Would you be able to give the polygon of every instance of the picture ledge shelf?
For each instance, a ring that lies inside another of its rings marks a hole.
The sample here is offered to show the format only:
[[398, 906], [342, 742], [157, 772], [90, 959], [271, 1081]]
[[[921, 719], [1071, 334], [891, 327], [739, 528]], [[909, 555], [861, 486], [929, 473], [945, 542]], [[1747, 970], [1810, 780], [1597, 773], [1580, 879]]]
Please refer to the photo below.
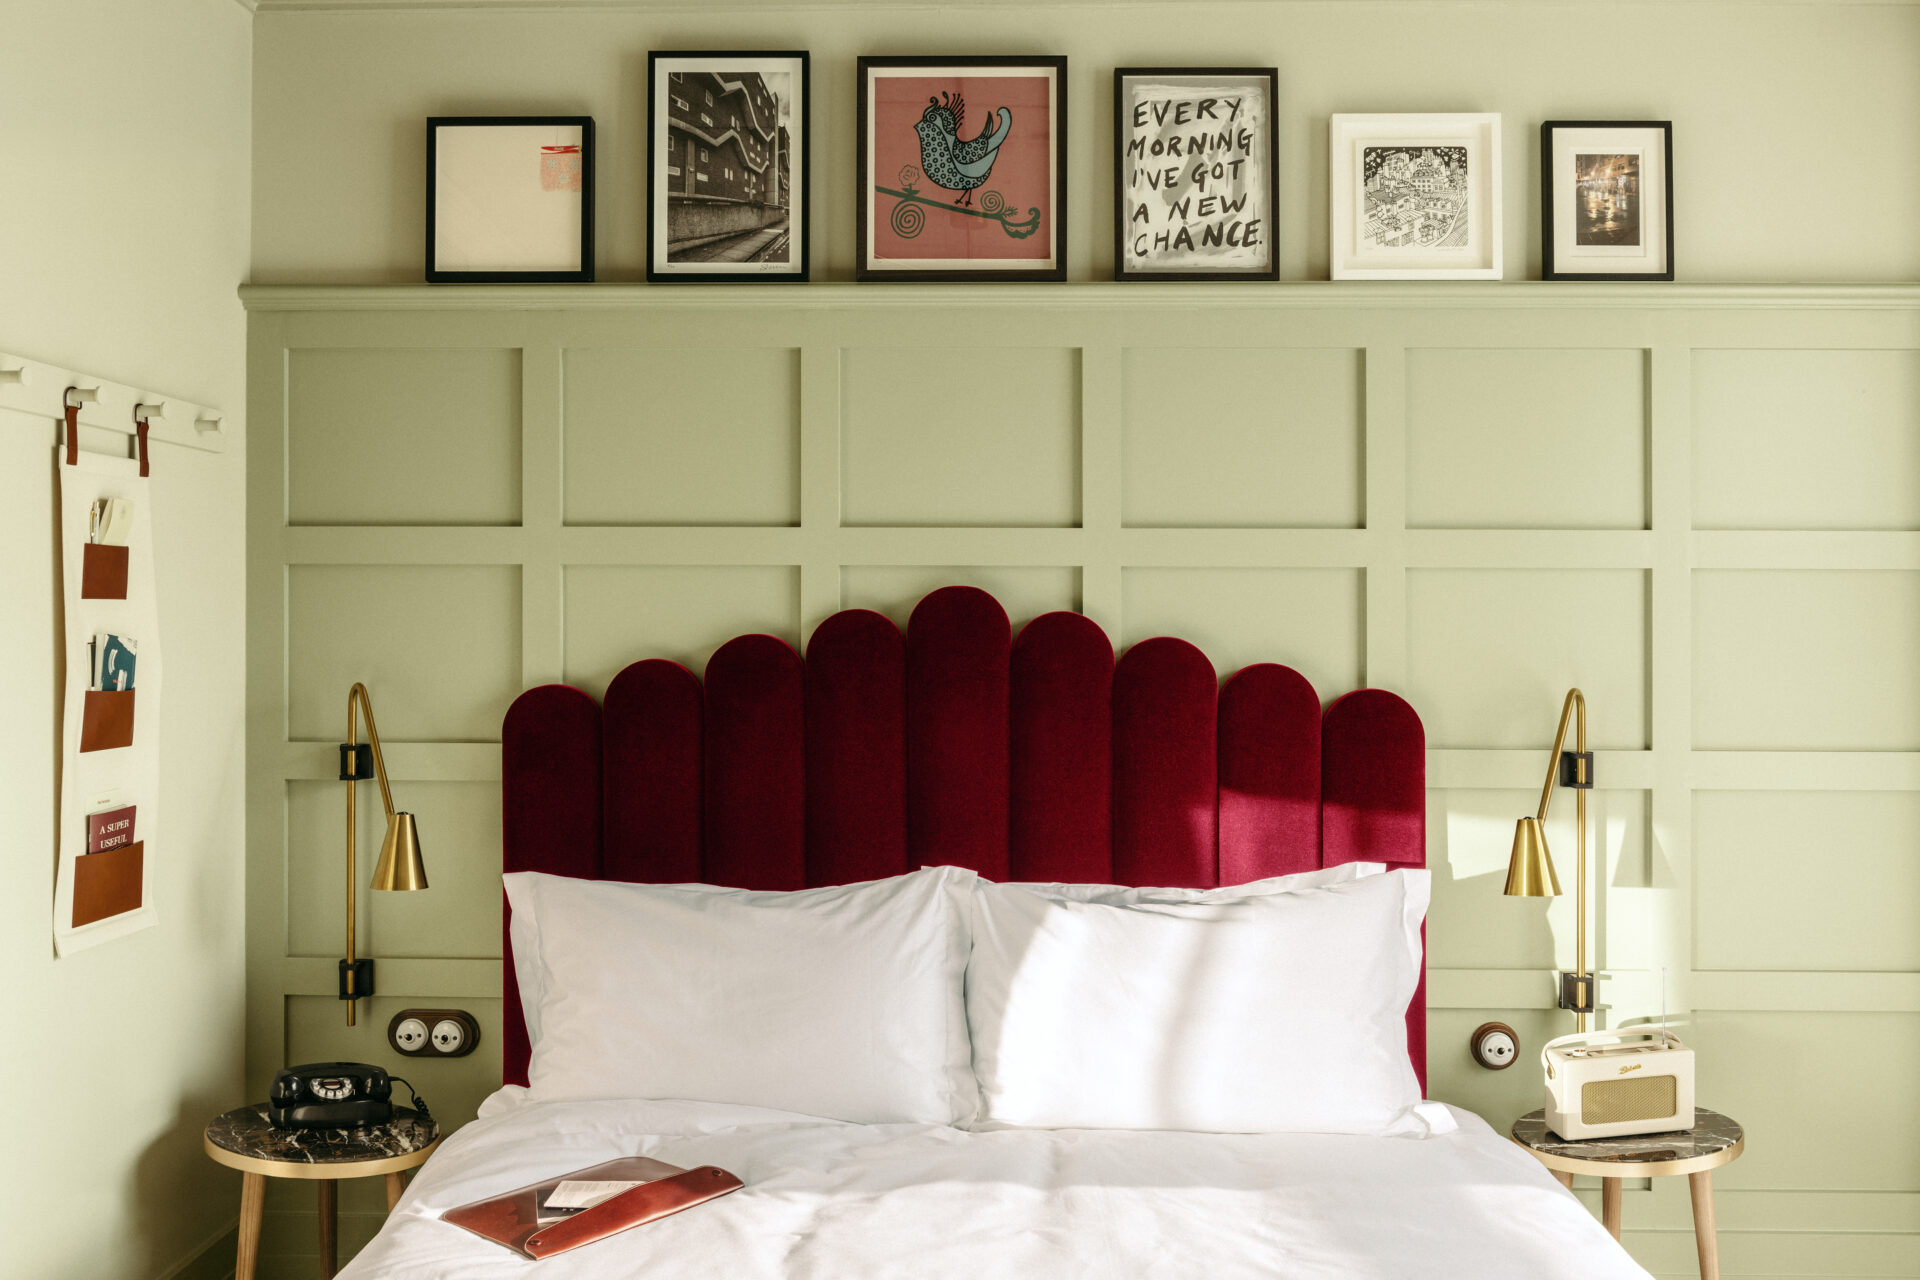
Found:
[[1920, 309], [1920, 283], [1837, 285], [1803, 284], [1675, 284], [1671, 283], [1294, 281], [1275, 283], [1084, 283], [950, 284], [836, 283], [745, 285], [687, 285], [627, 283], [540, 285], [242, 285], [239, 295], [249, 311], [487, 311], [664, 308], [853, 309], [1030, 305], [1042, 309], [1069, 309], [1218, 306], [1251, 309], [1397, 309], [1502, 308], [1572, 310], [1617, 309], [1650, 310], [1738, 308]]

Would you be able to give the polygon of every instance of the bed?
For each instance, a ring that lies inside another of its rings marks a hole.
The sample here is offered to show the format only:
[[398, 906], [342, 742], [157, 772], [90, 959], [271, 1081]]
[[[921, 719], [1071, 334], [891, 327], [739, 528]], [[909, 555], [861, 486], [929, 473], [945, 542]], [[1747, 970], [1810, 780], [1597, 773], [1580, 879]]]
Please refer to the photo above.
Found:
[[[703, 683], [678, 664], [648, 659], [623, 670], [600, 703], [568, 686], [535, 687], [516, 700], [503, 725], [503, 868], [511, 885], [733, 886], [786, 900], [943, 866], [999, 895], [1023, 883], [1160, 886], [1193, 893], [1275, 877], [1353, 881], [1339, 891], [1424, 875], [1424, 735], [1413, 708], [1388, 691], [1357, 690], [1327, 707], [1299, 673], [1271, 663], [1244, 668], [1223, 686], [1199, 649], [1171, 637], [1134, 644], [1118, 662], [1100, 627], [1077, 613], [1047, 613], [1013, 635], [1005, 612], [986, 592], [954, 586], [925, 597], [903, 631], [877, 612], [844, 610], [817, 628], [804, 659], [772, 636], [743, 635], [715, 651]], [[551, 1082], [558, 1032], [527, 1025], [550, 993], [522, 993], [513, 948], [534, 936], [508, 912], [503, 941], [503, 1087], [424, 1167], [381, 1232], [343, 1274], [351, 1278], [557, 1274], [571, 1277], [1170, 1276], [1641, 1278], [1646, 1274], [1547, 1171], [1471, 1113], [1426, 1101], [1419, 1132], [1195, 1132], [1165, 1128], [849, 1121], [800, 1109], [668, 1095], [577, 1098], [540, 1090], [539, 1033]], [[601, 1161], [634, 1154], [734, 1171], [746, 1188], [695, 1209], [536, 1264], [437, 1220], [450, 1207]], [[1423, 1093], [1427, 1058], [1423, 926], [1409, 915], [1410, 966], [1389, 1007], [1395, 1066]], [[1340, 965], [1340, 947], [1322, 948], [1318, 963]]]

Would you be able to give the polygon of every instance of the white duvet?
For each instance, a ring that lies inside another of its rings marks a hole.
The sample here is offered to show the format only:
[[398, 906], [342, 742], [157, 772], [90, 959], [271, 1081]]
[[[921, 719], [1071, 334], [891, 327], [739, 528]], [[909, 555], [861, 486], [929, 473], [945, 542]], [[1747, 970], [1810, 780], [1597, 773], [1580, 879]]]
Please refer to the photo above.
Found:
[[[972, 1132], [927, 1125], [854, 1125], [741, 1106], [684, 1102], [532, 1102], [513, 1086], [500, 1091], [425, 1164], [382, 1231], [341, 1274], [342, 1280], [539, 1277], [543, 1280], [937, 1278], [1286, 1277], [1299, 1280], [1650, 1280], [1583, 1206], [1538, 1163], [1475, 1116], [1456, 1109], [1457, 1132], [1421, 1139], [1304, 1134], [1239, 1135], [1073, 1130]], [[686, 1167], [717, 1164], [745, 1180], [742, 1191], [537, 1264], [437, 1219], [448, 1208], [616, 1157], [637, 1153]]]

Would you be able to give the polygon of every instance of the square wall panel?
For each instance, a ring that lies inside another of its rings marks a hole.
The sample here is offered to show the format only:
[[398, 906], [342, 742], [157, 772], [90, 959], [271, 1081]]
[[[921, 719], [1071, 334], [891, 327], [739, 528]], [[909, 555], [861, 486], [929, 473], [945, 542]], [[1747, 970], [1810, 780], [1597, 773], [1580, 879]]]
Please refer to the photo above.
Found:
[[[356, 894], [362, 954], [399, 957], [496, 957], [500, 951], [501, 792], [497, 782], [423, 781], [391, 778], [395, 806], [416, 814], [431, 891], [414, 893], [375, 892], [368, 888], [386, 826], [377, 782], [361, 782], [357, 798], [359, 890]], [[341, 955], [344, 927], [344, 784], [298, 780], [287, 783], [287, 954], [330, 957]]]
[[1309, 679], [1324, 704], [1364, 683], [1364, 577], [1355, 569], [1135, 568], [1122, 570], [1123, 643], [1126, 647], [1155, 636], [1175, 636], [1195, 644], [1208, 656], [1222, 682], [1246, 665], [1270, 661], [1294, 668]]
[[295, 739], [339, 742], [345, 730], [346, 696], [355, 681], [367, 684], [384, 741], [497, 741], [506, 708], [522, 689], [520, 568], [516, 566], [293, 565], [288, 567], [288, 734]]
[[1696, 1052], [1698, 1101], [1745, 1124], [1753, 1138], [1742, 1157], [1714, 1174], [1715, 1187], [1727, 1190], [1813, 1188], [1867, 1192], [1920, 1192], [1920, 1163], [1909, 1135], [1920, 1132], [1920, 1091], [1913, 1088], [1913, 1064], [1920, 1059], [1920, 1014], [1909, 1012], [1852, 1013], [1803, 1011], [1731, 1012], [1701, 1010], [1680, 1033]]
[[701, 676], [714, 650], [740, 634], [769, 633], [799, 647], [799, 572], [790, 566], [575, 566], [564, 569], [564, 680], [600, 699], [614, 676], [631, 663], [656, 657], [677, 661]]
[[342, 349], [295, 349], [288, 353], [287, 430], [288, 523], [297, 525], [515, 525], [521, 520], [521, 361], [519, 349]]
[[574, 525], [794, 525], [799, 523], [799, 352], [789, 349], [575, 349], [564, 357], [565, 522]]
[[[1436, 968], [1538, 970], [1575, 967], [1577, 951], [1577, 873], [1576, 806], [1571, 792], [1558, 791], [1544, 830], [1563, 894], [1553, 899], [1506, 898], [1503, 892], [1517, 819], [1537, 813], [1538, 788], [1519, 790], [1429, 789], [1427, 813], [1428, 865], [1432, 873], [1433, 896], [1428, 918], [1429, 965]], [[1646, 791], [1597, 789], [1589, 793], [1589, 886], [1598, 927], [1590, 941], [1589, 966], [1629, 969], [1645, 966], [1650, 955], [1646, 890], [1649, 881], [1650, 803]], [[1544, 777], [1550, 737], [1540, 745], [1540, 765]]]
[[1699, 792], [1694, 797], [1695, 963], [1701, 969], [1920, 972], [1920, 858], [1920, 793], [1910, 792]]
[[1123, 522], [1135, 527], [1358, 527], [1363, 524], [1363, 352], [1347, 349], [1169, 349], [1133, 349], [1124, 352]]
[[1642, 350], [1529, 349], [1410, 349], [1406, 354], [1408, 526], [1423, 528], [1647, 529], [1648, 525], [1647, 357]]
[[1920, 529], [1920, 350], [1699, 350], [1692, 357], [1694, 523], [1697, 527], [1736, 529]]
[[1702, 570], [1693, 574], [1694, 661], [1693, 746], [1697, 749], [1920, 750], [1920, 571]]
[[[955, 346], [935, 348], [853, 348], [842, 352], [842, 520], [846, 525], [1071, 527], [1080, 521], [1080, 362], [1078, 349]], [[963, 312], [950, 321], [955, 336], [968, 334]]]
[[1581, 687], [1588, 701], [1590, 747], [1606, 750], [1638, 750], [1650, 746], [1648, 663], [1649, 579], [1644, 570], [1541, 570], [1417, 569], [1408, 572], [1409, 699], [1423, 717], [1429, 748], [1549, 749], [1566, 690]]
[[924, 596], [942, 587], [960, 585], [976, 587], [993, 595], [1007, 612], [1015, 634], [1032, 618], [1051, 611], [1079, 611], [1081, 607], [1081, 571], [1075, 567], [969, 566], [886, 566], [848, 565], [841, 568], [841, 607], [867, 609], [886, 614], [905, 632], [912, 611]]

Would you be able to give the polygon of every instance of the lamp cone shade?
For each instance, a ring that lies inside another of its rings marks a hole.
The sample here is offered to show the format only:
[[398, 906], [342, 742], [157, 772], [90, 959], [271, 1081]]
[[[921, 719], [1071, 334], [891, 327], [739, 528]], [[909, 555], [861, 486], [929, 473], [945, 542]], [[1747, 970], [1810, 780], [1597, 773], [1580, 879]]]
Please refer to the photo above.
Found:
[[1518, 820], [1504, 893], [1508, 896], [1557, 896], [1561, 893], [1541, 824], [1537, 818], [1528, 817]]
[[372, 885], [372, 889], [387, 891], [408, 891], [428, 888], [428, 882], [421, 856], [414, 814], [402, 811], [390, 815]]

